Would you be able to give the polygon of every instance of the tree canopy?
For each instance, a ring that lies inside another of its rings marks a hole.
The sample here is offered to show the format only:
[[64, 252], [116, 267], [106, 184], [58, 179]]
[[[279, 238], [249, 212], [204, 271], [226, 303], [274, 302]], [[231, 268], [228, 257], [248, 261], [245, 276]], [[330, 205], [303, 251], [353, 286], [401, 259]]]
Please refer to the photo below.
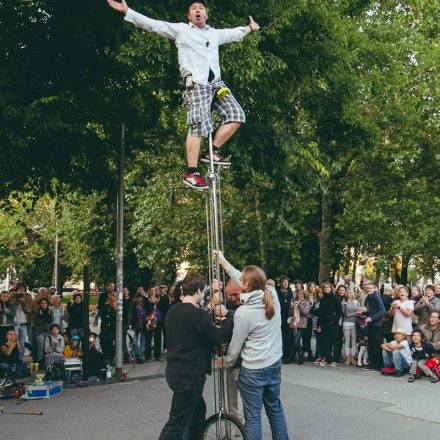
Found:
[[[237, 266], [252, 262], [263, 266], [271, 276], [288, 275], [316, 281], [353, 270], [360, 259], [374, 257], [378, 277], [392, 275], [401, 282], [406, 282], [408, 264], [417, 263], [418, 273], [433, 277], [440, 265], [438, 244], [440, 172], [439, 127], [439, 0], [385, 1], [324, 0], [209, 1], [209, 23], [216, 28], [243, 25], [250, 14], [261, 24], [261, 31], [221, 48], [222, 76], [244, 108], [248, 121], [224, 149], [232, 156], [233, 168], [222, 175], [224, 250]], [[172, 278], [178, 264], [186, 260], [196, 269], [207, 271], [205, 196], [185, 190], [180, 181], [184, 168], [185, 111], [181, 101], [176, 49], [173, 42], [135, 28], [99, 0], [79, 6], [64, 2], [3, 0], [0, 33], [0, 150], [2, 201], [0, 213], [2, 270], [14, 266], [18, 276], [36, 284], [49, 283], [55, 227], [59, 230], [65, 277], [80, 278], [82, 265], [90, 263], [94, 280], [101, 283], [114, 277], [117, 155], [121, 121], [127, 125], [125, 279], [133, 283]], [[128, 6], [151, 17], [171, 21], [186, 20], [183, 3], [172, 0], [160, 2], [132, 0]]]

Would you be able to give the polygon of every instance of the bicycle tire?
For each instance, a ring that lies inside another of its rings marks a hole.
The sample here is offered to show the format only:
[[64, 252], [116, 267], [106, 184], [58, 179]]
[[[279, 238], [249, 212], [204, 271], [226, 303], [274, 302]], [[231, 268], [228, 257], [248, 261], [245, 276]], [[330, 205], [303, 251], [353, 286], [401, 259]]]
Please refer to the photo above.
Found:
[[220, 416], [218, 413], [209, 417], [205, 422], [203, 432], [203, 440], [244, 440], [244, 428], [239, 419], [230, 415], [223, 413]]

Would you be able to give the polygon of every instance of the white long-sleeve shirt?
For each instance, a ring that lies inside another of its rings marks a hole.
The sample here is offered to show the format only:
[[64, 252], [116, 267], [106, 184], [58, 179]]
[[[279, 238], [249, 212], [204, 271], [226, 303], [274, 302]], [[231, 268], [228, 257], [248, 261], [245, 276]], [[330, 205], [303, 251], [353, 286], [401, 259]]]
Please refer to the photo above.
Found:
[[218, 47], [223, 44], [236, 41], [241, 41], [248, 32], [244, 26], [230, 29], [215, 29], [207, 25], [202, 30], [191, 23], [173, 23], [152, 19], [134, 11], [129, 8], [125, 16], [125, 20], [149, 32], [154, 32], [164, 37], [175, 41], [176, 46], [178, 50], [178, 58], [181, 76], [184, 78], [189, 75], [192, 75], [194, 83], [204, 85], [208, 84], [209, 69], [211, 69], [215, 76], [214, 80], [220, 80], [221, 78]]

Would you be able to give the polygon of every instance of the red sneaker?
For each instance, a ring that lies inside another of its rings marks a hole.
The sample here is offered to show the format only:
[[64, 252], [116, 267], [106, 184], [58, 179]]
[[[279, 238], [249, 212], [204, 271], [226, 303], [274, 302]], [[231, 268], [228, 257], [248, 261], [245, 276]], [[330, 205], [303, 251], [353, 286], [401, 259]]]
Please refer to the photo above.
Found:
[[[214, 165], [222, 166], [226, 167], [231, 166], [231, 162], [227, 160], [218, 152], [213, 152], [213, 157]], [[202, 155], [200, 161], [206, 163], [210, 164], [209, 150], [206, 150]]]
[[200, 177], [200, 173], [196, 172], [197, 173], [192, 173], [186, 172], [184, 175], [183, 183], [188, 186], [194, 189], [201, 190], [205, 190], [209, 188], [209, 185]]

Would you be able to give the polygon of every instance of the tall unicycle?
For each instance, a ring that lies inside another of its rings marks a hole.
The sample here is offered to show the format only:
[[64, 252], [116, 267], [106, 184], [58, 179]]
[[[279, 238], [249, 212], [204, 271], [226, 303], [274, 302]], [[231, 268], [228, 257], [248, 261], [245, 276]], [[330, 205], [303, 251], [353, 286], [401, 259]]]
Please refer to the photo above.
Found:
[[[220, 273], [220, 265], [217, 257], [213, 261], [211, 256], [213, 250], [222, 250], [223, 245], [222, 214], [219, 168], [216, 170], [214, 166], [213, 157], [212, 135], [210, 132], [209, 137], [209, 150], [210, 160], [208, 177], [209, 187], [209, 191], [206, 204], [209, 269], [210, 286], [213, 279], [221, 280]], [[215, 359], [213, 359], [214, 398], [215, 402], [215, 413], [206, 420], [203, 432], [203, 440], [237, 440], [244, 439], [244, 428], [240, 420], [228, 414], [226, 410], [226, 404], [227, 400], [226, 391], [226, 372], [222, 369], [216, 369]], [[220, 350], [216, 355], [223, 358], [225, 350]], [[220, 289], [221, 303], [224, 303], [224, 298]]]

